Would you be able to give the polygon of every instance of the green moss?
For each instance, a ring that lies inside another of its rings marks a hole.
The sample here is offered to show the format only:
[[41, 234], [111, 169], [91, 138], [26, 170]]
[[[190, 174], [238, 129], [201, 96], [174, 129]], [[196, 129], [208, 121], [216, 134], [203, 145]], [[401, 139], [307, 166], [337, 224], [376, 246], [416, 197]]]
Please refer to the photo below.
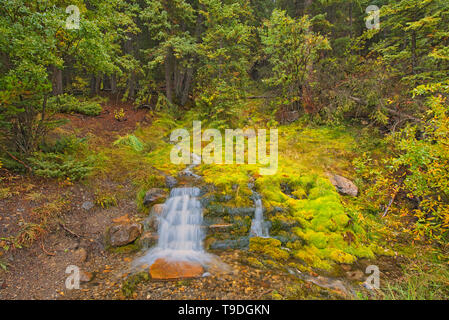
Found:
[[123, 282], [121, 290], [123, 295], [128, 298], [132, 297], [139, 284], [150, 280], [150, 276], [148, 272], [147, 271], [144, 271], [131, 275]]
[[251, 266], [257, 268], [264, 268], [264, 265], [257, 259], [253, 257], [248, 257], [247, 259], [247, 263]]
[[253, 203], [250, 198], [252, 191], [247, 187], [251, 177], [256, 170], [256, 166], [246, 165], [205, 165], [203, 164], [197, 168], [199, 174], [203, 176], [205, 182], [214, 185], [216, 188], [216, 195], [231, 196], [231, 200], [227, 202], [227, 205], [238, 207], [249, 207], [253, 205]]
[[264, 238], [254, 237], [250, 239], [249, 250], [252, 252], [268, 256], [272, 258], [277, 261], [284, 261], [288, 259], [290, 255], [288, 251], [281, 249], [281, 243], [279, 240], [271, 238]]
[[308, 240], [311, 244], [320, 249], [326, 248], [327, 244], [328, 244], [328, 240], [324, 233], [322, 232], [313, 232], [308, 238]]
[[139, 251], [141, 248], [136, 241], [132, 243], [125, 246], [117, 247], [109, 247], [108, 249], [109, 251], [114, 253], [121, 254], [130, 253]]

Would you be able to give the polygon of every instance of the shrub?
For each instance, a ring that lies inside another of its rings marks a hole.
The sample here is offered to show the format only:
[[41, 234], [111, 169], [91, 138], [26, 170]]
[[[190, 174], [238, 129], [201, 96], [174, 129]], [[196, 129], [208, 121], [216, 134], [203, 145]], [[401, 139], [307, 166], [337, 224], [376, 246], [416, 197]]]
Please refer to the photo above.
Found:
[[102, 112], [102, 108], [99, 102], [95, 101], [81, 101], [73, 96], [66, 94], [56, 96], [49, 98], [49, 107], [58, 112], [67, 113], [74, 113], [81, 114], [89, 116], [98, 116]]
[[94, 162], [92, 158], [82, 161], [76, 159], [73, 155], [69, 155], [53, 153], [46, 153], [38, 152], [33, 154], [33, 156], [28, 158], [29, 161], [33, 170], [36, 175], [51, 178], [68, 178], [74, 181], [84, 179], [92, 171]]
[[[428, 103], [430, 108], [429, 115], [425, 125], [420, 128], [416, 125], [410, 125], [400, 132], [386, 138], [392, 149], [392, 154], [382, 160], [382, 166], [376, 161], [372, 161], [371, 165], [367, 165], [371, 159], [356, 161], [356, 166], [363, 177], [367, 180], [376, 181], [368, 187], [367, 194], [372, 197], [373, 203], [384, 208], [383, 215], [389, 214], [412, 217], [412, 228], [407, 229], [415, 240], [426, 240], [430, 242], [446, 242], [449, 230], [449, 118], [447, 113], [448, 107], [447, 102], [440, 96], [431, 98]], [[409, 200], [407, 206], [400, 200]]]

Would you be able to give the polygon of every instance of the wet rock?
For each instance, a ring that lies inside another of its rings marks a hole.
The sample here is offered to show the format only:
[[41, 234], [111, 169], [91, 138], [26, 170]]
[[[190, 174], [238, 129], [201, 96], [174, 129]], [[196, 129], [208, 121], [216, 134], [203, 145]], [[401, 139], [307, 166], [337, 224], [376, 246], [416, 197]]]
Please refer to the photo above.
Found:
[[231, 227], [232, 229], [233, 224], [213, 224], [208, 226], [210, 232], [211, 231], [212, 233], [219, 232], [228, 232]]
[[110, 227], [107, 234], [108, 244], [113, 247], [118, 247], [123, 246], [129, 244], [133, 242], [141, 235], [142, 231], [142, 225], [137, 223], [132, 223], [126, 224], [116, 224]]
[[208, 210], [211, 216], [223, 216], [227, 215], [246, 216], [250, 216], [254, 215], [255, 209], [256, 208], [247, 207], [249, 208], [241, 207], [243, 208], [230, 207], [216, 204], [212, 204], [207, 207]]
[[156, 230], [158, 229], [159, 219], [163, 212], [164, 208], [164, 204], [157, 204], [152, 207], [150, 214], [143, 222], [144, 229], [145, 231], [152, 230]]
[[156, 216], [160, 216], [163, 212], [165, 205], [163, 204], [157, 204], [152, 207], [151, 214], [155, 215]]
[[222, 195], [218, 194], [217, 196], [216, 194], [215, 201], [220, 202], [228, 202], [232, 200], [233, 198], [233, 196], [231, 195], [225, 194], [227, 195]]
[[152, 247], [156, 245], [158, 240], [158, 234], [154, 232], [146, 231], [148, 232], [144, 232], [141, 237], [137, 240], [140, 247], [144, 249], [147, 249]]
[[188, 168], [184, 170], [179, 172], [178, 175], [178, 177], [182, 179], [182, 178], [186, 178], [201, 179], [201, 176], [198, 175], [194, 173], [191, 169]]
[[86, 201], [82, 204], [81, 208], [87, 211], [93, 208], [94, 207], [94, 203], [91, 201]]
[[155, 204], [163, 202], [167, 196], [166, 192], [162, 189], [158, 188], [150, 188], [152, 189], [148, 190], [144, 198], [143, 202], [144, 206], [150, 206], [151, 204]]
[[344, 177], [334, 174], [328, 174], [328, 176], [331, 182], [335, 187], [339, 193], [346, 195], [349, 195], [355, 197], [358, 195], [358, 189], [356, 185], [350, 180]]
[[211, 202], [217, 201], [214, 195], [209, 195], [201, 198], [199, 200], [203, 208], [205, 208], [209, 206]]
[[210, 242], [209, 249], [214, 250], [219, 250], [240, 249], [245, 249], [249, 247], [249, 237], [243, 237], [238, 239], [232, 240], [216, 240], [211, 243]]
[[304, 244], [304, 241], [302, 239], [295, 235], [287, 236], [281, 236], [277, 235], [279, 236], [272, 236], [270, 237], [278, 240], [282, 242], [281, 243], [285, 245], [286, 244], [290, 242], [300, 241], [301, 242]]
[[204, 273], [204, 269], [201, 264], [193, 262], [182, 261], [178, 262], [174, 262], [168, 261], [162, 258], [159, 258], [151, 265], [150, 270], [150, 274], [152, 279], [156, 279], [167, 280], [171, 279], [192, 278], [201, 277]]
[[177, 184], [178, 183], [176, 179], [174, 177], [170, 176], [166, 176], [165, 180], [166, 186], [166, 187], [170, 189], [174, 188]]

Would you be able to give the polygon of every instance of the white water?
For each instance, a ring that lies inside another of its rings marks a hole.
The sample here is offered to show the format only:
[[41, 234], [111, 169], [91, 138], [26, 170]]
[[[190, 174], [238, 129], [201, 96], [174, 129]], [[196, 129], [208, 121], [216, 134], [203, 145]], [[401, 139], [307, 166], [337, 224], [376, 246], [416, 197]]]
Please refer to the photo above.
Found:
[[263, 208], [262, 201], [260, 197], [255, 198], [255, 205], [256, 207], [255, 212], [255, 216], [252, 222], [250, 235], [253, 236], [267, 238], [269, 237], [269, 232], [263, 217]]
[[155, 247], [151, 249], [142, 257], [136, 261], [135, 265], [151, 265], [159, 258], [164, 258], [169, 261], [189, 261], [198, 262], [204, 264], [212, 259], [212, 255], [206, 253], [203, 247], [203, 243], [204, 235], [201, 227], [203, 219], [201, 204], [197, 198], [200, 192], [199, 188], [174, 188], [171, 193], [165, 204], [164, 209], [159, 221], [159, 236], [158, 243]]

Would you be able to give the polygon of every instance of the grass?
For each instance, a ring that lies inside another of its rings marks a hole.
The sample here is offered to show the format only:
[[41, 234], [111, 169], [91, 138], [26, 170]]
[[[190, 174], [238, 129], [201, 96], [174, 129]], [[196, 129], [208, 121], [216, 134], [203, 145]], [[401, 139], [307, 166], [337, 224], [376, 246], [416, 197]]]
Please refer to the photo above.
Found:
[[404, 274], [403, 278], [393, 282], [388, 282], [383, 290], [384, 299], [389, 300], [445, 300], [449, 299], [449, 268], [442, 264], [427, 263], [417, 259], [416, 262], [405, 266]]

